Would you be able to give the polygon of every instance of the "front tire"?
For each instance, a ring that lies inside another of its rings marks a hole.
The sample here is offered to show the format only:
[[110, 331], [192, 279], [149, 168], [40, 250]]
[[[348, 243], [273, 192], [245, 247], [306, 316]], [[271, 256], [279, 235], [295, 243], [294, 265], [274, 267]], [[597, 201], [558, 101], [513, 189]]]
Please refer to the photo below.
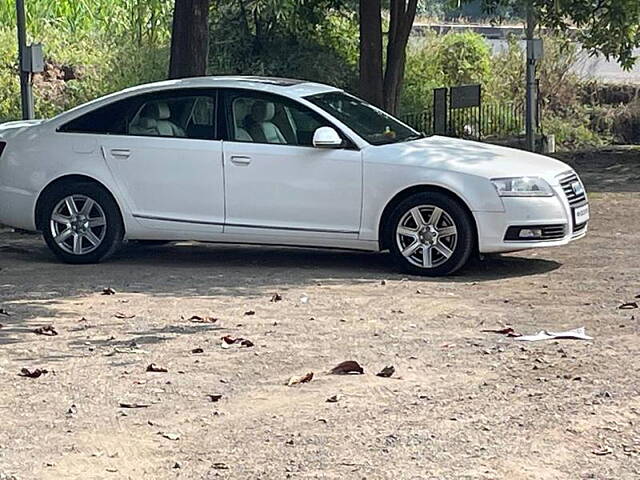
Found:
[[426, 192], [412, 195], [397, 205], [391, 213], [385, 231], [387, 244], [394, 262], [404, 271], [412, 274], [426, 276], [442, 276], [452, 274], [464, 266], [473, 252], [475, 243], [475, 228], [469, 214], [456, 200], [445, 194], [437, 192]]
[[77, 264], [97, 263], [106, 260], [120, 247], [124, 234], [124, 226], [118, 206], [110, 194], [102, 187], [89, 183], [76, 183], [57, 186], [45, 193], [43, 200], [42, 225], [44, 238], [48, 246], [57, 257], [66, 263]]

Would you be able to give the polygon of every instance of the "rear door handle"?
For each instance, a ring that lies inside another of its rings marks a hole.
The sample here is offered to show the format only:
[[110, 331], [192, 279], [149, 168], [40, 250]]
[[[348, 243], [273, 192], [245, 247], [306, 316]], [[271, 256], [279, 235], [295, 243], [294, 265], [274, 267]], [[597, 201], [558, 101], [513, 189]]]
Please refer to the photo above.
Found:
[[237, 165], [249, 165], [251, 162], [251, 158], [247, 156], [237, 156], [233, 155], [235, 156], [231, 156], [231, 162]]
[[113, 157], [126, 159], [130, 157], [131, 153], [130, 149], [126, 149], [122, 148], [124, 149], [111, 149], [110, 152]]

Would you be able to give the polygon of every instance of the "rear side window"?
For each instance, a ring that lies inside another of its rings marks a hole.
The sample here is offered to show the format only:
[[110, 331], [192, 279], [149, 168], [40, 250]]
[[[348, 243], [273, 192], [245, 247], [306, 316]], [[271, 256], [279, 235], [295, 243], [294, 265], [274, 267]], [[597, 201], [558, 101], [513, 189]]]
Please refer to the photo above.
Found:
[[147, 93], [115, 102], [93, 110], [59, 127], [60, 132], [160, 137], [169, 137], [210, 140], [215, 139], [217, 109], [216, 92], [211, 90], [183, 89]]
[[79, 133], [110, 134], [127, 134], [127, 121], [129, 113], [132, 107], [132, 99], [124, 99], [126, 100], [117, 101], [89, 112], [65, 124], [58, 130], [62, 132]]

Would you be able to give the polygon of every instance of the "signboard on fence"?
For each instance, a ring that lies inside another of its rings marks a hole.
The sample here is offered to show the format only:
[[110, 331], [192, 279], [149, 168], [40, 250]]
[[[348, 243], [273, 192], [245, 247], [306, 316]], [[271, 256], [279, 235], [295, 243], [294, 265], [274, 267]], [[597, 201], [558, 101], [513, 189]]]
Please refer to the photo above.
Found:
[[456, 86], [450, 88], [450, 108], [452, 109], [474, 107], [479, 107], [481, 100], [481, 89], [480, 85], [469, 85], [465, 86]]

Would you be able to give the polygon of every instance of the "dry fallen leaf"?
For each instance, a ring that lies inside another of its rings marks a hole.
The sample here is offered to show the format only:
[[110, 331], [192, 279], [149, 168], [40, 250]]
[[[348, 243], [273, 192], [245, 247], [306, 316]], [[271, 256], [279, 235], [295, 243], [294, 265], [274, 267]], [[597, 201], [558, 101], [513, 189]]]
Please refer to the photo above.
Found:
[[218, 318], [207, 316], [203, 317], [196, 315], [191, 316], [188, 320], [194, 323], [216, 323], [218, 320]]
[[157, 365], [153, 363], [147, 366], [146, 370], [148, 372], [165, 373], [169, 371], [166, 368], [157, 366]]
[[249, 348], [254, 346], [253, 342], [247, 339], [241, 338], [234, 338], [229, 335], [227, 335], [220, 338], [223, 342], [223, 346], [236, 344], [240, 344], [241, 346]]
[[395, 372], [395, 368], [392, 366], [385, 366], [380, 372], [376, 374], [379, 377], [388, 378], [392, 376]]
[[282, 296], [278, 293], [274, 293], [272, 296], [270, 301], [274, 303], [282, 300]]
[[129, 315], [119, 312], [115, 314], [114, 317], [118, 319], [132, 319], [136, 317], [136, 315]]
[[47, 325], [45, 326], [36, 328], [33, 331], [35, 334], [49, 336], [54, 336], [58, 335], [58, 333], [52, 325]]
[[624, 303], [617, 308], [621, 309], [635, 309], [639, 308], [638, 303], [636, 302], [627, 302], [629, 303]]
[[115, 295], [116, 293], [116, 292], [113, 288], [109, 287], [104, 289], [103, 290], [101, 294], [102, 295]]
[[332, 369], [329, 373], [335, 375], [358, 374], [364, 374], [364, 369], [355, 361], [346, 361], [341, 363]]
[[145, 408], [146, 408], [150, 407], [150, 404], [134, 403], [123, 402], [119, 402], [119, 406], [122, 408], [132, 409]]
[[19, 374], [17, 375], [30, 378], [36, 378], [40, 377], [40, 376], [48, 373], [48, 370], [44, 369], [35, 369], [32, 371], [26, 368], [22, 368]]
[[593, 454], [599, 456], [603, 456], [608, 455], [614, 453], [608, 448], [606, 447], [601, 449], [592, 451]]
[[313, 372], [309, 372], [304, 375], [300, 376], [293, 376], [288, 380], [286, 384], [287, 386], [291, 386], [299, 384], [306, 383], [310, 382], [313, 378], [314, 376]]
[[518, 337], [522, 336], [522, 334], [515, 332], [515, 330], [511, 327], [504, 327], [506, 328], [498, 329], [486, 329], [482, 330], [482, 332], [491, 333], [493, 333], [505, 335], [509, 337]]

